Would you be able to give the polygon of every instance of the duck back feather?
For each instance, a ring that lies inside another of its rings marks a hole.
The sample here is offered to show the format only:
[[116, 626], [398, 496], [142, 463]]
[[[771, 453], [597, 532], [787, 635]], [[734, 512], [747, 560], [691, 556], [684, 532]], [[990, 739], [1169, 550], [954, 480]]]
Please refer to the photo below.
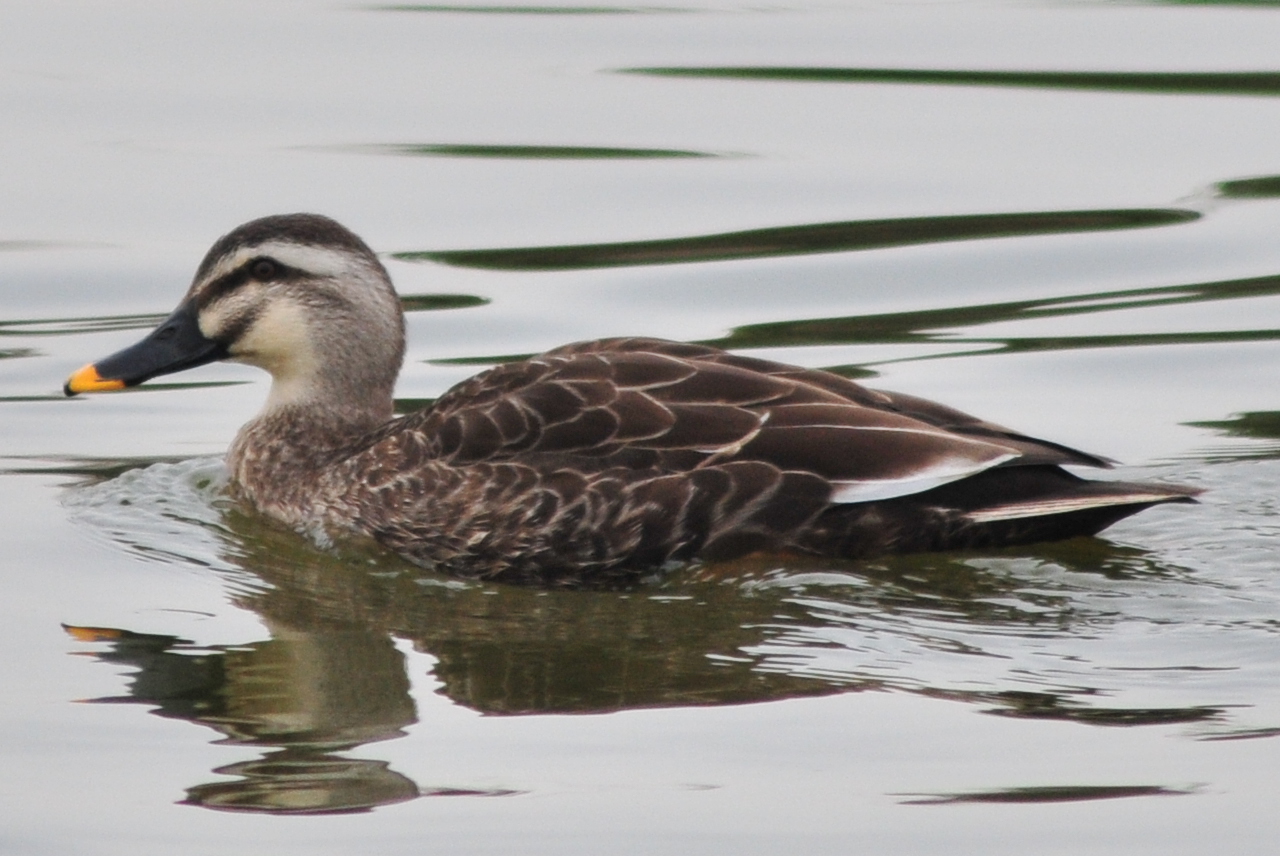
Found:
[[343, 517], [416, 562], [470, 576], [541, 581], [619, 573], [692, 558], [727, 558], [753, 551], [786, 551], [857, 558], [887, 553], [997, 546], [1092, 534], [1123, 517], [1157, 503], [1189, 500], [1193, 492], [1185, 488], [1083, 480], [1060, 468], [1062, 464], [1108, 467], [1107, 460], [1025, 436], [921, 399], [871, 390], [838, 375], [730, 354], [707, 346], [634, 338], [578, 343], [489, 370], [452, 389], [430, 408], [392, 422], [345, 451], [330, 485]]

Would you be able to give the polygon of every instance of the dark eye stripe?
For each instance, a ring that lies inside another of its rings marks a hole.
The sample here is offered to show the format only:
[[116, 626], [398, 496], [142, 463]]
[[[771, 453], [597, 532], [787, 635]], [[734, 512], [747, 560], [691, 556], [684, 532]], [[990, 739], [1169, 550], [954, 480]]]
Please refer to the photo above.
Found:
[[[277, 281], [294, 278], [301, 272], [267, 256], [258, 256], [248, 260], [235, 269], [208, 283], [197, 295], [198, 304], [202, 307], [232, 291], [249, 281], [266, 278]], [[261, 268], [267, 264], [274, 270], [269, 272]]]

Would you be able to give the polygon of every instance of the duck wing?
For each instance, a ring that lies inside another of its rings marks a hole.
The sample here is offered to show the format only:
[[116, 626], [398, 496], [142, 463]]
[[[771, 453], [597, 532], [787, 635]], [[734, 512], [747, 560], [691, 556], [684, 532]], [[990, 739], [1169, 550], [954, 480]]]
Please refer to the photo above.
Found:
[[429, 408], [393, 424], [395, 446], [417, 446], [415, 457], [459, 466], [485, 462], [575, 460], [577, 467], [622, 467], [686, 473], [733, 462], [758, 462], [780, 471], [815, 474], [830, 484], [830, 503], [866, 502], [922, 492], [994, 467], [1020, 462], [1106, 464], [1104, 460], [1025, 437], [924, 400], [874, 391], [837, 375], [731, 354], [710, 347], [648, 339], [612, 339], [564, 346], [529, 360], [498, 366], [456, 386]]
[[872, 390], [837, 375], [728, 353], [708, 347], [646, 339], [617, 339], [568, 345], [529, 360], [498, 366], [450, 390], [430, 408], [388, 424], [334, 476], [361, 528], [416, 562], [469, 575], [517, 580], [561, 580], [693, 558], [726, 558], [756, 550], [788, 550], [853, 558], [886, 553], [1013, 544], [1088, 534], [1153, 503], [1188, 500], [1193, 491], [1183, 488], [1081, 480], [1058, 464], [1108, 465], [1106, 460], [1022, 435], [922, 399]]

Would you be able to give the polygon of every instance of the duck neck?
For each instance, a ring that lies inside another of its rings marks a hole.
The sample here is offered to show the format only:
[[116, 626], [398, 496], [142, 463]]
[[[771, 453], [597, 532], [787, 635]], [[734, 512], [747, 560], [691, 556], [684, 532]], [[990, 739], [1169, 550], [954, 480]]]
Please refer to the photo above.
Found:
[[319, 488], [326, 474], [335, 462], [351, 452], [364, 436], [387, 422], [392, 416], [391, 397], [387, 394], [384, 401], [355, 408], [348, 401], [339, 406], [316, 401], [269, 402], [262, 412], [240, 429], [227, 454], [227, 466], [238, 489], [261, 511], [292, 524], [307, 524], [313, 515], [312, 505], [322, 492]]

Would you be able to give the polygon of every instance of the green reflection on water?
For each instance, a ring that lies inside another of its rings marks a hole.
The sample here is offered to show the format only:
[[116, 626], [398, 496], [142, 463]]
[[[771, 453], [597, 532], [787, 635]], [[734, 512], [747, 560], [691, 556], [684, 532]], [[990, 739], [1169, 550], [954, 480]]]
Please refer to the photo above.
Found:
[[424, 361], [430, 364], [435, 365], [480, 366], [488, 366], [500, 363], [529, 359], [537, 355], [530, 353], [520, 354], [483, 355], [463, 357], [441, 358]]
[[442, 251], [413, 251], [394, 253], [392, 257], [406, 261], [429, 261], [464, 267], [503, 270], [561, 270], [697, 262], [862, 250], [940, 242], [1007, 237], [1078, 233], [1175, 225], [1199, 219], [1199, 213], [1184, 209], [1122, 209], [965, 215], [838, 222], [779, 227], [669, 239], [582, 245]]
[[1226, 72], [1128, 72], [1106, 71], [1015, 71], [869, 68], [795, 67], [726, 67], [649, 67], [618, 69], [622, 73], [672, 77], [802, 82], [867, 83], [1016, 87], [1172, 94], [1222, 94], [1271, 96], [1280, 94], [1280, 71]]
[[1206, 461], [1219, 461], [1265, 460], [1280, 458], [1280, 411], [1261, 411], [1234, 414], [1228, 419], [1185, 423], [1193, 427], [1212, 429], [1227, 437], [1242, 438], [1256, 442], [1218, 447], [1213, 446], [1195, 451], [1195, 457]]
[[914, 799], [903, 800], [904, 804], [925, 805], [938, 805], [964, 803], [1052, 803], [1155, 796], [1181, 796], [1195, 793], [1195, 789], [1177, 788], [1153, 785], [1065, 785], [1021, 787], [975, 792], [948, 794], [900, 794]]
[[[826, 369], [853, 378], [875, 377], [872, 365], [1004, 353], [1021, 353], [1145, 346], [1259, 342], [1280, 340], [1280, 328], [1063, 336], [983, 336], [978, 328], [992, 324], [1101, 313], [1153, 307], [1266, 297], [1280, 294], [1280, 275], [1235, 280], [1122, 290], [884, 314], [778, 321], [735, 327], [728, 335], [702, 342], [727, 349], [755, 349], [849, 345], [953, 345], [937, 352], [849, 365], [830, 366]], [[528, 358], [531, 354], [506, 354], [432, 360], [431, 364], [484, 366]], [[1193, 423], [1199, 427], [1226, 427], [1218, 423]]]
[[336, 147], [344, 152], [407, 156], [553, 160], [557, 159], [584, 160], [669, 159], [719, 157], [717, 154], [687, 150], [621, 147], [550, 145], [447, 144], [446, 144], [375, 144]]
[[[1280, 294], [1280, 275], [1246, 279], [1148, 288], [877, 315], [771, 322], [737, 327], [728, 336], [707, 342], [725, 348], [750, 348], [844, 344], [899, 344], [941, 342], [972, 352], [973, 344], [987, 343], [1005, 352], [1022, 352], [1148, 345], [1267, 341], [1280, 339], [1280, 328], [1240, 330], [1080, 336], [989, 337], [978, 335], [956, 335], [947, 331], [1003, 322], [1192, 303], [1263, 297]], [[907, 359], [932, 359], [955, 354], [916, 356]]]
[[1186, 6], [1225, 6], [1258, 7], [1276, 6], [1280, 5], [1280, 0], [1145, 0], [1148, 2], [1159, 5]]
[[1249, 199], [1272, 198], [1280, 197], [1280, 176], [1272, 175], [1226, 181], [1218, 183], [1215, 188], [1222, 197]]
[[[27, 319], [0, 321], [0, 336], [60, 336], [102, 332], [147, 329], [152, 329], [163, 321], [168, 315], [147, 313], [141, 314], [55, 319]], [[488, 298], [475, 295], [458, 294], [401, 295], [402, 308], [407, 312], [444, 310], [470, 308], [486, 305], [490, 302]], [[25, 356], [24, 348], [10, 351], [0, 351], [0, 355]]]
[[400, 299], [403, 310], [407, 312], [444, 310], [470, 308], [486, 305], [490, 302], [487, 298], [473, 295], [459, 294], [428, 294], [424, 295], [401, 295]]
[[112, 316], [98, 316], [79, 318], [47, 319], [28, 319], [0, 321], [0, 336], [8, 335], [37, 336], [47, 335], [56, 336], [124, 330], [149, 329], [163, 321], [166, 315], [149, 313]]
[[514, 15], [596, 15], [674, 13], [690, 12], [695, 10], [677, 7], [635, 6], [548, 6], [526, 5], [455, 5], [423, 4], [401, 4], [370, 7], [374, 11], [485, 14]]
[[1107, 726], [1160, 725], [1207, 721], [1221, 717], [1225, 709], [1218, 707], [1196, 706], [1177, 708], [1128, 708], [1087, 706], [1053, 693], [1006, 692], [991, 695], [991, 700], [1001, 706], [983, 712], [995, 715], [1027, 719], [1040, 719], [1068, 721]]
[[1256, 439], [1271, 440], [1280, 439], [1280, 411], [1264, 411], [1235, 414], [1229, 420], [1196, 422], [1186, 423], [1192, 426], [1216, 429], [1227, 435]]

